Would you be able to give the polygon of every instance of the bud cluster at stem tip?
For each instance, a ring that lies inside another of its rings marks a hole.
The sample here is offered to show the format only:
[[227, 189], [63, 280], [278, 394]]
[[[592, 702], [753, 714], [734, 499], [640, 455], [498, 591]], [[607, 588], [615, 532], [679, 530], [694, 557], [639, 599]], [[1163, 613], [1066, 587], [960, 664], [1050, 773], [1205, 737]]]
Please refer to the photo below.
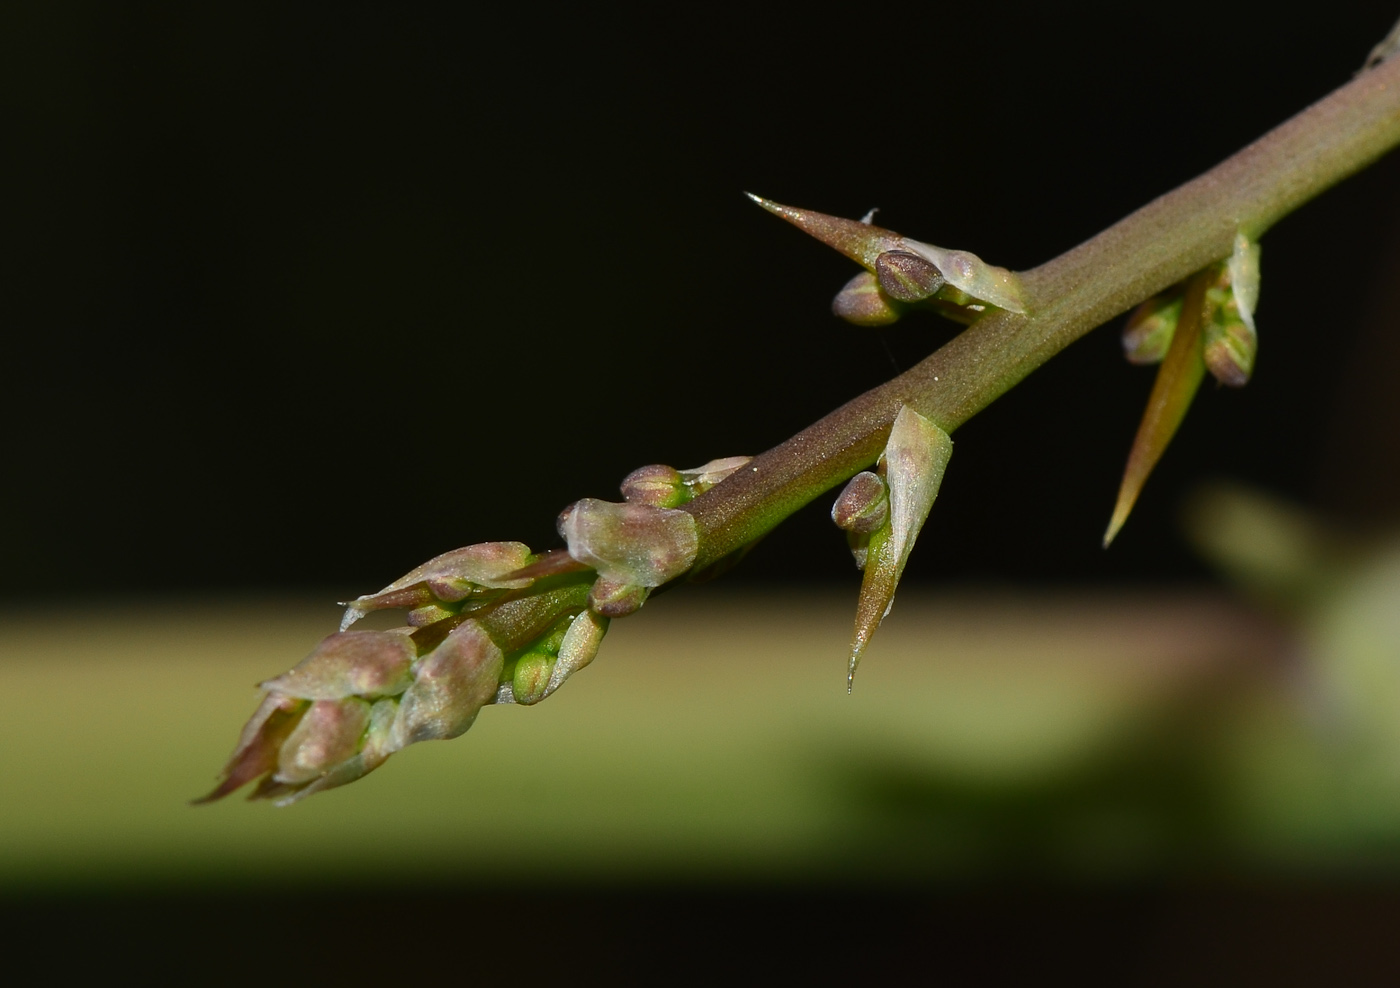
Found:
[[[684, 471], [654, 465], [634, 472], [622, 483], [626, 504], [584, 499], [565, 509], [558, 526], [568, 549], [536, 554], [520, 542], [483, 543], [454, 550], [430, 560], [377, 592], [348, 602], [340, 630], [325, 639], [292, 670], [259, 684], [266, 694], [246, 726], [216, 788], [199, 802], [215, 801], [253, 782], [252, 799], [275, 799], [281, 806], [361, 778], [410, 743], [460, 736], [473, 724], [484, 705], [533, 704], [545, 699], [594, 658], [611, 619], [637, 610], [653, 589], [688, 572], [696, 558], [698, 542], [693, 516], [675, 509], [749, 461], [738, 456]], [[386, 630], [358, 630], [352, 626], [367, 615], [384, 610], [404, 611], [404, 625]]]

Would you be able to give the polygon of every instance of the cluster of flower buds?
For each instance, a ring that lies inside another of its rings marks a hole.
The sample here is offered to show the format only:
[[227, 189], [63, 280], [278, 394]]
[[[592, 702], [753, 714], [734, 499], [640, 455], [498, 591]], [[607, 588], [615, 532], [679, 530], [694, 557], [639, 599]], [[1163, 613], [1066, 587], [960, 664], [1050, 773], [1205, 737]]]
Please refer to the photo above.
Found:
[[[688, 572], [697, 556], [697, 535], [693, 516], [677, 508], [749, 461], [744, 457], [714, 461], [692, 471], [650, 466], [634, 472], [622, 483], [626, 504], [584, 498], [561, 513], [558, 528], [568, 548], [535, 554], [521, 542], [480, 543], [435, 557], [379, 591], [348, 603], [340, 631], [327, 637], [293, 669], [260, 685], [267, 693], [246, 726], [215, 790], [198, 802], [211, 802], [255, 781], [250, 799], [275, 799], [280, 806], [361, 778], [410, 743], [461, 736], [486, 704], [537, 704], [594, 659], [611, 618], [635, 612], [652, 590]], [[352, 626], [368, 613], [392, 609], [406, 612], [404, 625], [390, 630], [356, 630]]]
[[[1209, 279], [1199, 307], [1200, 347], [1206, 369], [1222, 384], [1234, 387], [1244, 386], [1251, 376], [1257, 351], [1257, 336], [1254, 313], [1258, 301], [1260, 281], [1259, 244], [1238, 233], [1233, 253], [1228, 260], [1212, 265], [1202, 274]], [[1146, 365], [1161, 363], [1166, 356], [1181, 320], [1187, 285], [1183, 283], [1142, 303], [1129, 315], [1122, 338], [1125, 356], [1131, 364]]]
[[833, 505], [832, 520], [845, 531], [858, 567], [864, 571], [848, 665], [848, 691], [862, 655], [876, 629], [891, 610], [895, 592], [911, 550], [937, 496], [952, 450], [951, 437], [934, 423], [907, 406], [902, 406], [893, 424], [888, 441], [874, 471], [864, 471], [852, 477]]
[[1254, 317], [1260, 287], [1260, 247], [1241, 232], [1237, 234], [1231, 258], [1211, 265], [1174, 288], [1141, 304], [1129, 317], [1122, 336], [1125, 354], [1130, 363], [1161, 365], [1133, 445], [1104, 542], [1107, 547], [1126, 520], [1146, 480], [1181, 423], [1207, 371], [1222, 384], [1237, 387], [1246, 384], [1252, 373], [1258, 345]]
[[897, 321], [908, 307], [916, 305], [932, 309], [960, 322], [968, 323], [992, 308], [1021, 313], [1026, 311], [1021, 285], [1013, 272], [986, 263], [970, 252], [942, 248], [915, 240], [873, 225], [868, 218], [858, 221], [786, 206], [749, 194], [755, 202], [847, 256], [867, 269], [850, 280], [833, 300], [833, 313], [851, 323], [862, 326], [883, 326]]

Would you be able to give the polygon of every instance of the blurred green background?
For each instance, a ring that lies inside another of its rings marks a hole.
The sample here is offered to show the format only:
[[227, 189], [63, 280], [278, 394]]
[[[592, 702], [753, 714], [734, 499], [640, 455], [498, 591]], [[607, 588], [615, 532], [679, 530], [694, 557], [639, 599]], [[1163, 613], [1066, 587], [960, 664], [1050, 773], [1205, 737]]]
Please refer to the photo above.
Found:
[[819, 882], [872, 886], [1009, 877], [1107, 881], [1238, 872], [1310, 877], [1393, 873], [1400, 860], [1400, 644], [1393, 604], [1400, 589], [1400, 551], [1368, 561], [1299, 628], [1288, 629], [1218, 592], [904, 593], [848, 697], [842, 687], [850, 598], [828, 592], [664, 595], [610, 633], [602, 659], [541, 708], [489, 707], [463, 741], [412, 747], [365, 781], [284, 811], [236, 802], [192, 810], [185, 803], [206, 789], [255, 699], [251, 684], [297, 659], [327, 629], [333, 610], [298, 599], [215, 602], [169, 598], [157, 605], [9, 616], [0, 643], [0, 687], [11, 700], [0, 734], [7, 757], [0, 767], [0, 880], [6, 888], [237, 887], [269, 882], [486, 883]]
[[[890, 227], [1016, 268], [1045, 260], [1204, 169], [1349, 78], [1397, 12], [1379, 1], [1308, 19], [1249, 2], [1199, 16], [1094, 5], [827, 14], [751, 6], [743, 19], [679, 8], [484, 11], [443, 5], [72, 3], [0, 6], [0, 111], [6, 115], [3, 415], [7, 458], [0, 531], [0, 919], [57, 973], [98, 956], [183, 971], [275, 934], [346, 976], [386, 970], [410, 947], [442, 959], [470, 931], [475, 968], [524, 976], [581, 956], [633, 976], [674, 948], [705, 972], [748, 943], [789, 974], [811, 956], [852, 975], [892, 972], [931, 949], [989, 971], [1039, 972], [1059, 961], [1123, 984], [1297, 976], [1312, 958], [1357, 983], [1386, 964], [1372, 948], [1400, 915], [1400, 548], [1400, 413], [1392, 383], [1400, 369], [1400, 159], [1387, 159], [1285, 221], [1265, 239], [1259, 374], [1243, 393], [1205, 389], [1111, 553], [1098, 542], [1152, 375], [1123, 365], [1113, 328], [1081, 341], [969, 424], [898, 600], [848, 698], [841, 686], [857, 576], [822, 502], [800, 512], [720, 583], [662, 596], [611, 631], [598, 661], [540, 709], [489, 709], [460, 742], [414, 746], [364, 781], [285, 811], [233, 801], [193, 811], [256, 700], [252, 684], [295, 663], [337, 622], [336, 601], [373, 589], [444, 549], [497, 538], [554, 546], [554, 514], [575, 497], [609, 495], [632, 467], [762, 451], [950, 337], [952, 326], [912, 319], [881, 333], [854, 333], [827, 312], [850, 267], [748, 204], [741, 191], [856, 217], [875, 205]], [[389, 950], [336, 951], [375, 926], [377, 910], [412, 916]]]

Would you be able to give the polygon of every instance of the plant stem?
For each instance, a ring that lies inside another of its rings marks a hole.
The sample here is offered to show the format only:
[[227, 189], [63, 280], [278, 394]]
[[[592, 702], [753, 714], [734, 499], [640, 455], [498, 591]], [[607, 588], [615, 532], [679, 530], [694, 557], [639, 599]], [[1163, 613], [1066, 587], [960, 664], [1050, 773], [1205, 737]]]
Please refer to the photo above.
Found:
[[1022, 275], [1029, 315], [996, 312], [983, 318], [907, 372], [854, 399], [770, 451], [684, 507], [695, 516], [700, 536], [698, 569], [763, 535], [807, 502], [875, 462], [900, 407], [905, 403], [950, 433], [1066, 346], [1139, 302], [1230, 254], [1237, 230], [1254, 239], [1294, 209], [1369, 164], [1400, 143], [1400, 58], [1394, 58], [1361, 75], [1196, 179], [1155, 200], [1083, 244]]

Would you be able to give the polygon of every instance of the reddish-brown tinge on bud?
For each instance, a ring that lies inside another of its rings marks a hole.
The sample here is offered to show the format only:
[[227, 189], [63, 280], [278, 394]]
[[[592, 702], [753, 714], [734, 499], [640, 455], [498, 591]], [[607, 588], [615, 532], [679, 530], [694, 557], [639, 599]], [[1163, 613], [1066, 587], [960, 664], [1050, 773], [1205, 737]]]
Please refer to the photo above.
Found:
[[663, 508], [676, 508], [688, 501], [690, 496], [680, 472], [674, 468], [663, 464], [655, 464], [637, 468], [626, 476], [620, 486], [624, 499], [628, 502]]
[[401, 693], [411, 681], [409, 670], [416, 651], [413, 642], [406, 633], [394, 631], [347, 631], [329, 635], [301, 662], [287, 673], [261, 684], [261, 688], [273, 692], [309, 700], [335, 700], [354, 695], [369, 697]]
[[832, 520], [841, 529], [860, 534], [869, 534], [883, 525], [888, 517], [888, 495], [886, 483], [875, 472], [863, 471], [851, 478], [838, 497], [832, 508]]
[[900, 307], [881, 290], [875, 275], [867, 271], [862, 271], [847, 282], [832, 302], [832, 311], [834, 315], [854, 325], [871, 328], [888, 325], [898, 321], [902, 314]]
[[919, 302], [931, 296], [944, 286], [945, 280], [940, 270], [930, 261], [907, 250], [891, 250], [878, 255], [875, 265], [875, 273], [881, 288], [890, 297], [898, 301], [909, 303]]
[[194, 805], [205, 804], [221, 799], [248, 783], [272, 772], [277, 766], [278, 754], [285, 740], [293, 731], [308, 705], [306, 701], [269, 693], [243, 729], [237, 747], [223, 771], [223, 780], [207, 795], [193, 801]]

